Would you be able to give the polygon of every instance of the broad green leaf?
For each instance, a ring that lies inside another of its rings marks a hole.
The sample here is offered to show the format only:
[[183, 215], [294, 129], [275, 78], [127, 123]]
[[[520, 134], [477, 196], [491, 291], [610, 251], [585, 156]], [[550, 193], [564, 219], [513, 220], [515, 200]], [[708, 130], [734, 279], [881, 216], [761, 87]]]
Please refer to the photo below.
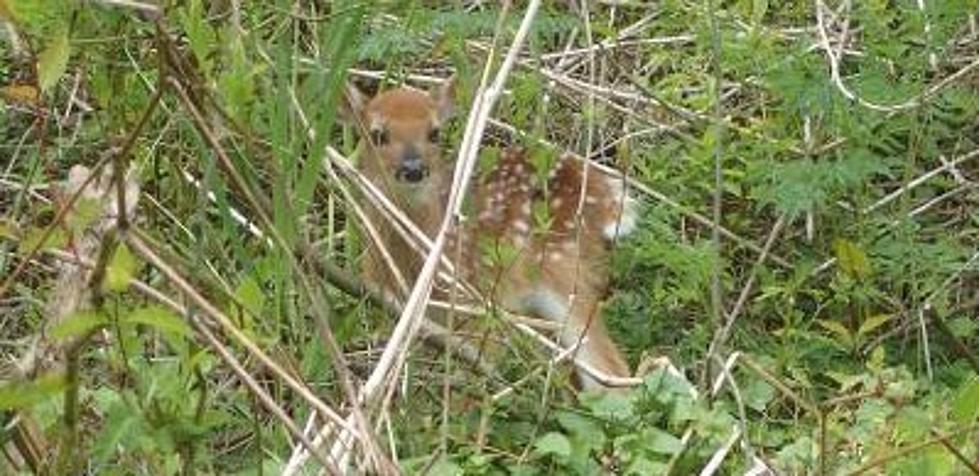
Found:
[[234, 292], [234, 296], [246, 311], [256, 316], [260, 315], [263, 309], [265, 301], [265, 293], [253, 277], [248, 276], [241, 281]]
[[46, 92], [58, 82], [65, 72], [67, 65], [70, 51], [67, 30], [60, 30], [46, 46], [44, 50], [38, 55], [37, 68], [38, 84], [42, 92]]
[[888, 314], [879, 314], [870, 317], [864, 320], [857, 332], [857, 336], [860, 337], [865, 336], [884, 324], [891, 320], [892, 316]]
[[108, 317], [103, 314], [93, 311], [83, 311], [69, 316], [51, 329], [50, 334], [54, 339], [58, 340], [83, 336], [96, 329], [109, 323]]
[[871, 274], [872, 270], [869, 260], [864, 251], [854, 243], [844, 239], [837, 239], [834, 243], [834, 250], [841, 270], [845, 273], [856, 279], [865, 279]]
[[622, 420], [628, 420], [634, 418], [635, 412], [632, 400], [630, 396], [616, 393], [590, 394], [582, 394], [582, 403], [588, 407], [596, 416], [600, 418]]
[[973, 423], [979, 415], [979, 377], [974, 376], [971, 380], [966, 383], [958, 392], [954, 399], [952, 404], [951, 417], [958, 425], [963, 426], [969, 425]]
[[138, 262], [136, 258], [124, 243], [120, 243], [116, 249], [110, 261], [107, 266], [104, 284], [104, 288], [109, 291], [122, 291], [126, 290], [138, 267]]
[[683, 446], [682, 442], [675, 436], [657, 428], [649, 428], [642, 432], [642, 440], [646, 448], [653, 452], [672, 455], [681, 450]]
[[435, 476], [460, 476], [464, 474], [463, 469], [458, 465], [450, 460], [445, 458], [441, 458], [425, 473], [427, 474]]
[[565, 458], [571, 456], [571, 443], [563, 434], [555, 432], [550, 432], [537, 439], [534, 444], [535, 450], [538, 454], [545, 455], [554, 455]]
[[187, 322], [169, 310], [160, 306], [151, 306], [137, 309], [126, 315], [122, 320], [122, 322], [134, 324], [143, 324], [157, 329], [163, 332], [169, 333], [184, 337], [188, 337], [192, 335], [192, 330]]
[[0, 409], [9, 410], [25, 408], [41, 402], [50, 396], [61, 392], [65, 386], [65, 380], [63, 374], [48, 374], [31, 381], [16, 381], [0, 386]]
[[767, 406], [775, 397], [775, 389], [769, 384], [763, 380], [759, 379], [755, 379], [748, 382], [742, 389], [742, 396], [746, 405], [751, 408], [760, 412], [764, 411]]

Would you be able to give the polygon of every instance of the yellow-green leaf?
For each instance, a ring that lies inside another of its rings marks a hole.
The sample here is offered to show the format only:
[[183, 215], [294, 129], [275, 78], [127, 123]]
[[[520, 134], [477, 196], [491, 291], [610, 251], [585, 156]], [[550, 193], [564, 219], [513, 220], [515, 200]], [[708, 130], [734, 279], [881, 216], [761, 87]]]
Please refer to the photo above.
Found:
[[5, 219], [0, 219], [0, 238], [11, 240], [18, 240], [19, 236], [16, 225], [13, 221]]
[[263, 291], [257, 282], [252, 277], [246, 277], [238, 285], [234, 292], [234, 296], [246, 311], [256, 316], [261, 314], [265, 300], [265, 296]]
[[137, 270], [138, 262], [126, 245], [122, 242], [116, 249], [107, 267], [104, 285], [104, 289], [108, 291], [123, 291], [127, 289], [130, 281]]
[[853, 338], [851, 332], [841, 324], [835, 321], [827, 320], [818, 320], [817, 322], [820, 326], [829, 331], [837, 336], [837, 341], [847, 347], [851, 347], [853, 344]]
[[185, 337], [192, 335], [192, 330], [185, 320], [169, 310], [160, 306], [150, 306], [142, 308], [136, 309], [125, 316], [122, 320], [123, 323], [141, 324], [153, 327], [163, 332]]
[[15, 18], [13, 11], [8, 4], [7, 0], [0, 0], [0, 21], [4, 21], [12, 23], [16, 23]]
[[[37, 227], [26, 230], [18, 247], [18, 251], [22, 254], [28, 253], [40, 244], [41, 239], [46, 231], [46, 227]], [[62, 229], [58, 228], [51, 233], [40, 248], [41, 250], [50, 249], [58, 249], [64, 247], [68, 241], [66, 234]]]
[[83, 336], [98, 328], [108, 324], [108, 318], [103, 314], [93, 311], [84, 311], [70, 315], [51, 329], [50, 334], [54, 339], [59, 340]]
[[67, 31], [62, 29], [47, 45], [43, 51], [39, 54], [37, 64], [38, 84], [42, 92], [46, 92], [58, 82], [63, 75], [66, 69], [70, 52]]
[[48, 374], [31, 381], [14, 381], [0, 386], [0, 409], [7, 410], [25, 408], [43, 402], [47, 397], [61, 392], [65, 386], [65, 380], [63, 374]]
[[864, 336], [891, 320], [892, 316], [887, 314], [879, 314], [870, 317], [863, 321], [857, 333], [858, 336]]
[[952, 406], [951, 417], [954, 422], [963, 427], [969, 425], [979, 417], [979, 377], [974, 377], [961, 388], [954, 399]]
[[872, 271], [869, 260], [864, 251], [854, 243], [844, 239], [837, 239], [834, 243], [834, 250], [841, 270], [852, 277], [858, 279], [864, 279], [868, 277]]

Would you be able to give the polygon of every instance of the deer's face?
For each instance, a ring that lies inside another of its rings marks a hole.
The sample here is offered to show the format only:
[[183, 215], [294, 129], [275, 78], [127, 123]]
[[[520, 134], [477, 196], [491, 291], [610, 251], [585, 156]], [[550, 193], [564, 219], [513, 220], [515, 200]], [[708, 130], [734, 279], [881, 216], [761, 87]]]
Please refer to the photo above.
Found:
[[383, 176], [371, 178], [380, 179], [386, 186], [397, 185], [415, 189], [424, 187], [433, 175], [446, 168], [443, 162], [441, 149], [443, 124], [448, 120], [451, 110], [451, 83], [434, 97], [424, 92], [406, 88], [400, 88], [382, 92], [368, 102], [358, 113], [365, 134], [366, 152], [374, 162], [375, 171]]

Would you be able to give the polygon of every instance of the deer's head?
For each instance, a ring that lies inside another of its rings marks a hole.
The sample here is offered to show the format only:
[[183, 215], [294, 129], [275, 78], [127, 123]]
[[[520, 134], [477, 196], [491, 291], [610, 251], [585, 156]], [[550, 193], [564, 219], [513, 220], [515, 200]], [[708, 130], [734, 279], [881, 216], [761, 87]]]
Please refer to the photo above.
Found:
[[348, 111], [365, 143], [363, 168], [371, 180], [390, 191], [417, 191], [427, 189], [426, 185], [449, 168], [443, 162], [441, 149], [442, 141], [441, 130], [453, 113], [453, 81], [449, 81], [432, 94], [406, 87], [383, 91], [368, 101], [356, 87], [348, 87], [347, 95]]

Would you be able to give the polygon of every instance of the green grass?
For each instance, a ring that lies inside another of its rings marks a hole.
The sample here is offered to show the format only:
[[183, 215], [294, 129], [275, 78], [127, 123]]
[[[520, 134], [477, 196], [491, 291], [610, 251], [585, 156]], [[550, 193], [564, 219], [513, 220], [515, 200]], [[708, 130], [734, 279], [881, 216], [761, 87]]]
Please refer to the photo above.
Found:
[[[651, 357], [668, 356], [687, 380], [656, 371], [627, 396], [573, 396], [567, 368], [548, 369], [549, 354], [495, 315], [455, 321], [496, 373], [490, 376], [428, 341], [416, 342], [387, 413], [368, 412], [382, 450], [409, 474], [594, 474], [613, 467], [625, 474], [692, 474], [701, 470], [735, 432], [742, 432], [717, 474], [742, 474], [761, 459], [782, 474], [968, 474], [975, 469], [979, 394], [976, 307], [979, 134], [974, 0], [870, 2], [829, 2], [821, 15], [835, 57], [843, 30], [847, 39], [836, 83], [818, 29], [817, 2], [697, 2], [669, 1], [617, 6], [590, 1], [589, 22], [563, 2], [546, 2], [494, 117], [523, 132], [487, 131], [494, 144], [547, 142], [589, 157], [599, 152], [647, 190], [633, 190], [644, 205], [639, 231], [616, 249], [613, 286], [604, 314], [634, 368]], [[325, 145], [352, 155], [356, 139], [337, 114], [346, 80], [372, 91], [413, 78], [459, 76], [463, 98], [471, 98], [492, 41], [508, 46], [523, 11], [519, 1], [501, 22], [494, 2], [242, 2], [167, 2], [157, 24], [111, 2], [0, 1], [0, 17], [17, 33], [0, 44], [0, 282], [0, 351], [12, 361], [25, 353], [30, 338], [42, 331], [56, 293], [53, 249], [67, 249], [85, 220], [54, 222], [62, 199], [56, 190], [74, 164], [95, 165], [113, 147], [133, 144], [121, 161], [135, 165], [142, 194], [133, 232], [267, 355], [332, 408], [346, 410], [341, 365], [317, 327], [326, 322], [356, 384], [367, 378], [396, 321], [365, 295], [340, 283], [358, 273], [364, 239], [342, 187], [356, 188], [327, 169]], [[77, 380], [47, 373], [26, 380], [6, 371], [0, 397], [6, 421], [32, 421], [48, 474], [266, 474], [279, 472], [294, 444], [288, 430], [200, 331], [125, 283], [138, 278], [201, 316], [199, 307], [142, 254], [108, 239], [102, 246], [110, 284], [92, 313], [60, 332], [81, 339]], [[224, 329], [216, 337], [301, 429], [311, 405]], [[711, 277], [718, 273], [724, 314], [730, 313], [749, 282], [745, 300], [716, 356], [740, 355], [718, 395], [706, 389], [707, 352], [723, 324], [713, 317]], [[709, 218], [718, 192], [726, 235], [716, 247]], [[161, 86], [164, 90], [141, 130], [136, 128]], [[263, 239], [249, 232], [232, 209], [262, 230]], [[448, 140], [458, 144], [464, 120], [455, 121]], [[37, 255], [29, 254], [49, 227], [52, 235]], [[722, 188], [715, 188], [714, 160], [722, 161]], [[25, 441], [17, 432], [4, 430], [6, 445]], [[8, 458], [2, 472], [29, 471]], [[563, 51], [589, 47], [590, 34], [595, 55]], [[518, 380], [513, 394], [493, 396]], [[377, 72], [381, 81], [351, 72]]]

